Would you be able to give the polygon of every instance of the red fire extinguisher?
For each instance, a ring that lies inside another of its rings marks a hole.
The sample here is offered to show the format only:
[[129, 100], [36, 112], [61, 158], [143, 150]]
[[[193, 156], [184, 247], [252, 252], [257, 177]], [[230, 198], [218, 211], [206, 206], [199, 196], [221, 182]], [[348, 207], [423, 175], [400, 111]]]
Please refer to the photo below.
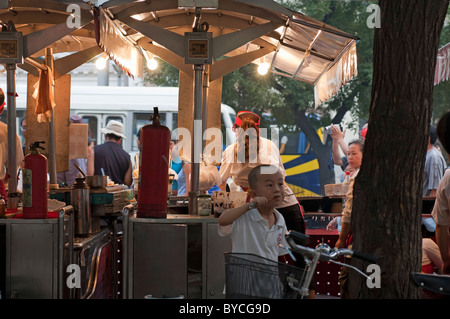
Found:
[[47, 158], [36, 150], [39, 148], [43, 150], [45, 149], [39, 145], [45, 141], [35, 141], [30, 147], [31, 153], [25, 156], [23, 174], [23, 218], [32, 219], [43, 219], [47, 218], [47, 210], [48, 206], [47, 201]]
[[158, 108], [154, 107], [153, 123], [142, 127], [140, 133], [141, 151], [140, 149], [139, 183], [137, 203], [137, 217], [167, 218], [168, 184], [169, 157], [170, 135], [170, 130], [165, 126], [160, 124]]

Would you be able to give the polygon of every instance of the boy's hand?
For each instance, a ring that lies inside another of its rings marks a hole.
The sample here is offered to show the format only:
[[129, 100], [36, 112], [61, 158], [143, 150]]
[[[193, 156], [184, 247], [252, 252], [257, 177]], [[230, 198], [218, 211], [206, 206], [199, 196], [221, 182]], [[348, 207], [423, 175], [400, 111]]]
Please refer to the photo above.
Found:
[[251, 204], [252, 202], [255, 208], [260, 207], [266, 205], [268, 201], [267, 198], [263, 197], [254, 197], [250, 202]]

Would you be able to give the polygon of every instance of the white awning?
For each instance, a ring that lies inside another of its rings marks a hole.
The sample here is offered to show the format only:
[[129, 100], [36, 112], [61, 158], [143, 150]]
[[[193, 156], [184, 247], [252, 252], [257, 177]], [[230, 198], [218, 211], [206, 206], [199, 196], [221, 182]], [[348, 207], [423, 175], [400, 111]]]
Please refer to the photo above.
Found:
[[436, 85], [440, 83], [441, 82], [449, 80], [450, 76], [450, 43], [449, 43], [444, 46], [440, 48], [437, 54], [437, 58], [435, 72], [434, 85]]
[[[65, 52], [79, 53], [55, 64], [57, 78], [59, 68], [62, 75], [99, 54], [99, 47], [105, 52], [130, 76], [142, 77], [142, 65], [146, 58], [145, 50], [158, 56], [183, 71], [190, 72], [193, 66], [184, 64], [185, 46], [185, 32], [191, 32], [198, 10], [178, 7], [178, 0], [120, 0], [100, 1], [101, 5], [97, 8], [87, 1], [75, 0], [45, 0], [41, 1], [21, 0], [10, 0], [8, 8], [0, 9], [0, 20], [4, 22], [12, 21], [25, 38], [24, 54], [29, 59], [22, 67], [31, 73], [34, 68], [30, 58], [42, 56], [44, 47], [51, 47], [54, 53]], [[222, 76], [247, 63], [268, 63], [271, 72], [314, 85], [316, 105], [330, 98], [340, 87], [357, 74], [356, 37], [331, 26], [288, 9], [271, 0], [219, 0], [217, 9], [201, 10], [199, 23], [208, 25], [208, 30], [213, 36], [213, 63], [211, 67], [211, 76]], [[70, 17], [74, 7], [79, 9], [80, 17]], [[67, 21], [79, 23], [75, 27]]]
[[[220, 52], [212, 52], [215, 58], [244, 56], [262, 49], [266, 49], [263, 56], [250, 62], [268, 64], [272, 72], [314, 85], [316, 106], [329, 98], [338, 91], [340, 87], [357, 74], [356, 37], [299, 13], [291, 11], [273, 1], [221, 0], [217, 9], [202, 10], [200, 23], [207, 23], [214, 40], [214, 49]], [[150, 2], [132, 1], [111, 1], [101, 4], [101, 15], [108, 15], [113, 18], [117, 27], [130, 39], [136, 43], [146, 42], [168, 49], [184, 59], [184, 33], [191, 32], [195, 16], [195, 9], [179, 9], [176, 1], [154, 1]], [[105, 50], [110, 53], [117, 49], [113, 46], [108, 46]], [[118, 42], [113, 42], [117, 47], [122, 45]]]

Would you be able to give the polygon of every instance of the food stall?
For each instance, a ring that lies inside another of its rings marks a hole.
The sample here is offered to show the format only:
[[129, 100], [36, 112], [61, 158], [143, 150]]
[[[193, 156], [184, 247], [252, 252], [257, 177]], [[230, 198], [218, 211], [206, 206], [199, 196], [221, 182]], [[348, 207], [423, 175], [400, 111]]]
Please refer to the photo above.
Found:
[[[0, 289], [4, 298], [223, 298], [224, 267], [223, 253], [231, 248], [229, 239], [217, 236], [217, 216], [200, 205], [209, 196], [200, 186], [201, 165], [210, 154], [202, 154], [207, 142], [201, 138], [207, 128], [220, 128], [220, 100], [223, 76], [249, 63], [267, 64], [272, 72], [314, 85], [316, 105], [327, 99], [356, 74], [356, 37], [328, 25], [287, 9], [272, 1], [225, 0], [203, 1], [201, 7], [192, 7], [192, 1], [107, 1], [100, 4], [74, 0], [69, 3], [49, 0], [38, 4], [26, 1], [12, 0], [0, 7], [0, 20], [7, 23], [6, 32], [0, 32], [0, 41], [16, 41], [15, 60], [2, 60], [8, 72], [8, 171], [16, 172], [14, 141], [16, 131], [15, 100], [15, 70], [17, 66], [29, 72], [27, 99], [27, 121], [26, 148], [42, 138], [48, 146], [44, 153], [48, 160], [49, 185], [46, 192], [47, 198], [65, 204], [54, 211], [42, 210], [43, 218], [27, 218], [22, 194], [18, 192], [15, 178], [9, 178], [7, 218], [0, 221], [0, 243], [5, 253], [1, 256]], [[152, 55], [156, 55], [180, 69], [179, 127], [187, 129], [191, 147], [186, 148], [184, 156], [192, 161], [192, 191], [179, 203], [170, 206], [171, 198], [167, 196], [168, 176], [168, 135], [160, 124], [158, 134], [144, 134], [141, 153], [150, 158], [140, 161], [137, 198], [130, 196], [132, 191], [122, 185], [100, 186], [88, 185], [88, 176], [80, 175], [76, 185], [70, 188], [60, 188], [56, 182], [56, 173], [67, 168], [69, 135], [67, 125], [71, 105], [66, 92], [70, 90], [70, 71], [104, 52], [127, 74], [142, 77], [142, 63]], [[44, 73], [47, 84], [43, 100], [51, 105], [43, 108], [49, 120], [39, 122], [35, 107], [39, 99], [34, 96], [34, 87], [42, 84]], [[37, 278], [45, 268], [45, 283]], [[55, 55], [62, 52], [70, 53], [56, 60]], [[45, 184], [34, 181], [29, 187]], [[8, 34], [16, 38], [1, 39]]]

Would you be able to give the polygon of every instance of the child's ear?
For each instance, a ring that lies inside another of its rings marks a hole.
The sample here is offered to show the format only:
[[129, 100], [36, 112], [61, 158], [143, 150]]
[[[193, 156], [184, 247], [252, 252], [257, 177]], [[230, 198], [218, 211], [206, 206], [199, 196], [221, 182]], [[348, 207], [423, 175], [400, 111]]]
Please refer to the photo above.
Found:
[[250, 198], [253, 198], [257, 196], [255, 191], [254, 190], [250, 190], [250, 194], [249, 192]]

